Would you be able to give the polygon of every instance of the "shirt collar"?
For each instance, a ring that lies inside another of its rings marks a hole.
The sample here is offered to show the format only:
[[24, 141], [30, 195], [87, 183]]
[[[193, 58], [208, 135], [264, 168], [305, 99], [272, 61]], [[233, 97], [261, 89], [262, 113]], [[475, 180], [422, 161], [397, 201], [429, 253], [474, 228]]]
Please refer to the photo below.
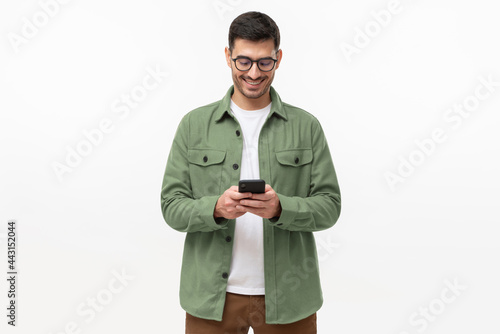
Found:
[[[218, 107], [215, 113], [215, 122], [219, 122], [226, 114], [232, 117], [230, 113], [230, 109], [231, 97], [234, 91], [234, 84], [228, 90], [225, 96], [220, 102]], [[282, 103], [281, 99], [275, 90], [271, 85], [270, 89], [271, 101], [272, 101], [270, 114], [269, 117], [275, 114], [287, 121], [287, 116]]]

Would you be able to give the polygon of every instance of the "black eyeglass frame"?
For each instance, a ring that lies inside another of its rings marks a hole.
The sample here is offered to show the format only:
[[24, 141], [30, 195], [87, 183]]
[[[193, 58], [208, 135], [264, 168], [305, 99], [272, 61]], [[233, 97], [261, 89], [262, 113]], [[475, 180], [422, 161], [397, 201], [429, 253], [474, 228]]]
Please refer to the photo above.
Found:
[[[235, 63], [235, 67], [240, 71], [242, 72], [246, 72], [250, 70], [253, 66], [253, 63], [257, 63], [257, 67], [258, 67], [260, 71], [265, 72], [269, 72], [273, 70], [278, 60], [271, 57], [267, 57], [261, 58], [257, 60], [253, 60], [248, 57], [244, 56], [239, 56], [235, 58], [231, 58], [231, 60]], [[239, 59], [245, 59], [251, 62], [252, 63], [250, 67], [246, 70], [240, 70], [237, 65], [236, 60], [238, 60]], [[271, 69], [267, 70], [262, 70], [259, 64], [259, 62], [262, 60], [271, 60], [273, 61], [273, 65]]]

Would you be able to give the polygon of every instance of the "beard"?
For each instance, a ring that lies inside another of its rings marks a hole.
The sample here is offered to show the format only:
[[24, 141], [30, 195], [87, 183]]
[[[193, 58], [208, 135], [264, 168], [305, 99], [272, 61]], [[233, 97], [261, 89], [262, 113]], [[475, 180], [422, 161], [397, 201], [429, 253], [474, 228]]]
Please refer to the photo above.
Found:
[[251, 81], [260, 81], [264, 78], [264, 84], [261, 88], [255, 89], [250, 89], [246, 87], [243, 78], [248, 79], [247, 75], [237, 75], [233, 69], [232, 74], [234, 85], [242, 95], [249, 99], [257, 99], [269, 92], [269, 89], [273, 81], [274, 77], [274, 72], [272, 72], [272, 76], [266, 77], [268, 76], [260, 77], [256, 80], [248, 80]]

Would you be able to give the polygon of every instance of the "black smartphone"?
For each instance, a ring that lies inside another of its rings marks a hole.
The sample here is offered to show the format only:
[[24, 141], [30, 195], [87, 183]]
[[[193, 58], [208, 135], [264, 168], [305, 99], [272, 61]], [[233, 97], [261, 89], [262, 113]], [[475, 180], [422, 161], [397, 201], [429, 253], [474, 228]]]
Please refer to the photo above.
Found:
[[239, 183], [238, 191], [244, 193], [244, 192], [259, 193], [264, 193], [265, 191], [265, 181], [261, 179], [249, 179], [247, 180], [240, 180]]

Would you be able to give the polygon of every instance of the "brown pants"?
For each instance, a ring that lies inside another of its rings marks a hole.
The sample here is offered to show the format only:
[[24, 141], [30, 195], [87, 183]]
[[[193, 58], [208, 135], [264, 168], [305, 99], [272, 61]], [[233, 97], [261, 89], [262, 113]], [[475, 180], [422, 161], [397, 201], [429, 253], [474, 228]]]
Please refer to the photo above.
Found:
[[223, 318], [221, 322], [217, 321], [198, 318], [186, 313], [186, 334], [247, 334], [251, 326], [255, 334], [317, 334], [316, 319], [316, 313], [302, 320], [289, 324], [265, 324], [265, 307], [264, 296], [242, 295], [230, 293], [226, 293], [226, 300], [223, 312]]

